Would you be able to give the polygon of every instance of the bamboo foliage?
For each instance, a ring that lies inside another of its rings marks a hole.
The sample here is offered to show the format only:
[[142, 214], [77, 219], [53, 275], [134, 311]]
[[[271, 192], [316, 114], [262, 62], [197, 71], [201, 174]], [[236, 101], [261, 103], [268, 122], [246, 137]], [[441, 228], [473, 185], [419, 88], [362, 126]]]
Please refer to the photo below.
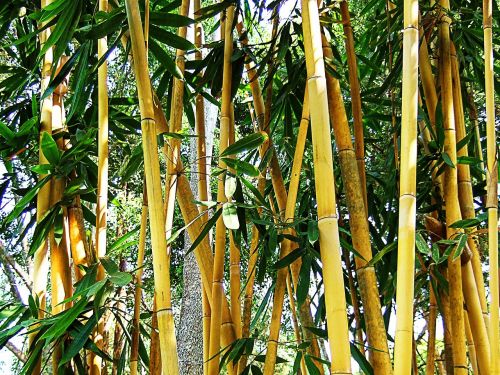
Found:
[[345, 303], [344, 284], [341, 263], [337, 213], [336, 208], [332, 159], [331, 141], [328, 122], [328, 101], [326, 91], [326, 84], [321, 41], [321, 32], [317, 5], [314, 0], [304, 0], [302, 3], [304, 40], [308, 81], [309, 100], [317, 104], [311, 107], [311, 122], [313, 142], [313, 152], [316, 193], [318, 209], [318, 222], [320, 246], [323, 250], [320, 255], [323, 266], [326, 313], [328, 322], [336, 322], [336, 327], [329, 325], [328, 334], [332, 366], [332, 372], [338, 374], [351, 374], [350, 353]]
[[396, 328], [394, 360], [394, 371], [396, 375], [409, 374], [411, 370], [411, 347], [413, 339], [413, 311], [414, 279], [414, 260], [416, 209], [416, 181], [417, 135], [418, 83], [418, 0], [405, 0], [404, 5], [403, 59], [402, 117], [401, 124], [401, 162], [399, 210], [398, 251], [396, 303]]
[[492, 374], [500, 374], [500, 356], [499, 299], [498, 252], [498, 178], [498, 146], [496, 141], [495, 118], [493, 64], [492, 29], [492, 18], [493, 8], [491, 0], [483, 0], [483, 7], [484, 51], [485, 75], [486, 113], [487, 168], [486, 170], [487, 192], [487, 199], [486, 206], [488, 213], [488, 238], [489, 260], [490, 313], [489, 336], [491, 348], [491, 365], [490, 369]]
[[132, 49], [141, 116], [141, 124], [144, 149], [144, 165], [149, 202], [149, 214], [153, 255], [153, 264], [158, 311], [157, 310], [160, 341], [160, 347], [162, 354], [162, 368], [165, 375], [178, 373], [177, 352], [173, 316], [171, 308], [170, 281], [169, 258], [165, 251], [166, 247], [165, 222], [162, 205], [162, 196], [154, 113], [153, 101], [145, 51], [144, 39], [137, 0], [126, 0], [127, 17], [129, 25]]

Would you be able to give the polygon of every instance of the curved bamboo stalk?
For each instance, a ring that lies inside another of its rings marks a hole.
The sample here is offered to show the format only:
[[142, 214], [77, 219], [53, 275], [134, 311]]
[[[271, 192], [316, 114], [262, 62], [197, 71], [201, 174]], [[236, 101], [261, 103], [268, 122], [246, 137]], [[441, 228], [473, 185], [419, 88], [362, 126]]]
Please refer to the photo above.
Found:
[[354, 122], [354, 128], [355, 150], [359, 176], [362, 188], [365, 211], [367, 212], [368, 208], [367, 203], [366, 172], [365, 161], [363, 117], [362, 113], [360, 87], [357, 68], [357, 61], [355, 52], [353, 31], [350, 18], [349, 8], [347, 0], [342, 0], [340, 6], [346, 47], [351, 99], [352, 110]]
[[178, 374], [178, 367], [174, 321], [171, 306], [169, 256], [165, 250], [167, 248], [165, 230], [165, 219], [162, 207], [162, 196], [156, 133], [154, 115], [154, 108], [145, 50], [144, 37], [141, 22], [139, 8], [137, 0], [126, 0], [126, 6], [127, 16], [129, 25], [132, 49], [141, 116], [141, 126], [142, 130], [145, 174], [149, 201], [149, 215], [151, 230], [155, 287], [157, 295], [157, 311], [162, 361], [162, 368], [165, 375]]
[[[457, 172], [457, 161], [456, 138], [455, 122], [452, 87], [452, 76], [450, 47], [450, 26], [451, 20], [446, 13], [450, 10], [448, 0], [439, 0], [442, 8], [441, 21], [439, 28], [441, 93], [443, 107], [443, 124], [445, 136], [444, 147], [444, 152], [447, 153], [454, 166], [453, 168], [449, 166], [445, 167], [444, 178], [444, 197], [446, 208], [447, 238], [454, 238], [461, 232], [449, 226], [461, 218], [458, 195]], [[454, 374], [467, 374], [467, 363], [465, 339], [465, 331], [463, 314], [462, 276], [460, 259], [451, 254], [448, 260], [448, 269], [451, 327], [453, 338], [453, 350]]]
[[486, 206], [488, 213], [488, 237], [489, 259], [490, 316], [489, 335], [491, 350], [491, 373], [494, 375], [500, 374], [500, 354], [499, 301], [498, 249], [498, 169], [498, 145], [496, 141], [495, 120], [494, 93], [493, 55], [492, 40], [492, 0], [483, 0], [483, 7], [484, 50], [485, 70], [486, 117], [487, 161], [486, 177], [487, 181], [487, 199]]
[[145, 183], [143, 186], [143, 199], [141, 217], [141, 222], [139, 240], [137, 258], [137, 269], [135, 277], [134, 309], [132, 325], [130, 361], [130, 375], [137, 375], [139, 355], [140, 323], [140, 308], [142, 296], [142, 282], [143, 266], [146, 242], [148, 206], [147, 189]]
[[[392, 368], [387, 341], [385, 325], [383, 320], [375, 270], [373, 266], [366, 266], [372, 258], [368, 221], [364, 199], [363, 184], [360, 178], [361, 174], [358, 169], [356, 154], [353, 146], [347, 117], [340, 87], [340, 82], [328, 73], [326, 79], [330, 117], [330, 122], [333, 128], [339, 154], [339, 161], [343, 183], [345, 189], [353, 246], [363, 258], [355, 257], [356, 270], [364, 312], [368, 345], [372, 348], [370, 352], [370, 359], [375, 372], [382, 374], [392, 374]], [[327, 59], [333, 59], [333, 54], [329, 43], [325, 35], [322, 35], [323, 53]]]
[[396, 325], [394, 367], [394, 373], [398, 375], [409, 374], [411, 370], [411, 346], [413, 335], [413, 310], [415, 257], [414, 253], [416, 216], [416, 177], [417, 155], [417, 124], [418, 102], [418, 0], [405, 0], [404, 7], [403, 56], [403, 75], [401, 137], [401, 155], [399, 209], [398, 251], [396, 305]]
[[313, 154], [318, 215], [319, 238], [323, 268], [325, 295], [325, 306], [327, 319], [330, 323], [328, 327], [328, 333], [332, 366], [332, 372], [338, 374], [351, 374], [350, 353], [343, 274], [342, 270], [337, 216], [336, 211], [334, 173], [333, 175], [331, 140], [329, 127], [328, 102], [321, 39], [321, 30], [319, 21], [318, 8], [315, 0], [302, 0], [302, 15], [308, 83], [309, 100], [317, 104], [311, 107], [311, 121], [313, 144]]
[[[47, 255], [48, 249], [48, 239], [46, 239], [35, 252], [33, 260], [32, 281], [32, 293], [35, 299], [38, 299], [39, 303], [38, 318], [43, 318], [46, 307], [46, 292], [47, 278], [49, 266]], [[40, 131], [39, 144], [41, 144], [41, 137], [43, 132], [52, 133], [52, 94], [42, 101], [41, 105], [40, 122]], [[37, 198], [36, 220], [38, 224], [50, 208], [50, 193], [51, 189], [49, 181], [40, 189]], [[42, 64], [41, 85], [40, 90], [42, 95], [47, 88], [51, 78], [52, 65], [53, 61], [53, 50], [51, 46], [45, 53]], [[39, 38], [42, 47], [50, 35], [50, 27], [41, 32]], [[41, 147], [39, 147], [39, 164], [49, 164], [43, 152]], [[41, 357], [33, 368], [33, 375], [39, 375], [41, 372]], [[30, 350], [37, 333], [36, 331], [29, 334], [29, 340], [28, 351]], [[41, 0], [41, 8], [43, 9], [50, 4], [53, 0]], [[47, 176], [40, 175], [40, 180]]]

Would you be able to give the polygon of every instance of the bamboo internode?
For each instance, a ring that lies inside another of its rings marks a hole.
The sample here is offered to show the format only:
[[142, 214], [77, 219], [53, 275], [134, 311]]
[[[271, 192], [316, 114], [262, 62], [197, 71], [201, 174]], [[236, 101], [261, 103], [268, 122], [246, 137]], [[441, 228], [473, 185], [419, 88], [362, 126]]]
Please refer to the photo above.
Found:
[[145, 46], [138, 4], [137, 0], [126, 0], [126, 6], [134, 63], [134, 70], [136, 78], [140, 112], [143, 143], [144, 165], [149, 205], [149, 216], [151, 231], [151, 238], [153, 254], [153, 263], [156, 297], [157, 295], [157, 312], [162, 362], [162, 368], [165, 375], [173, 375], [178, 374], [178, 368], [174, 321], [171, 306], [169, 256], [165, 250], [167, 247], [165, 229], [165, 219], [162, 207], [163, 203], [156, 133], [154, 108], [145, 50]]
[[319, 238], [324, 279], [326, 316], [329, 323], [328, 336], [330, 345], [331, 365], [332, 372], [336, 374], [351, 374], [350, 354], [343, 275], [341, 263], [339, 233], [335, 197], [335, 186], [332, 163], [332, 155], [325, 73], [321, 40], [321, 32], [316, 1], [312, 0], [302, 0], [304, 40], [308, 81], [309, 100], [317, 104], [311, 107], [311, 123], [313, 142], [313, 152], [318, 218]]
[[397, 279], [396, 302], [396, 328], [394, 362], [394, 374], [399, 375], [410, 374], [412, 359], [411, 349], [413, 340], [413, 311], [415, 256], [416, 194], [417, 142], [418, 85], [418, 52], [419, 44], [418, 21], [418, 0], [404, 0], [403, 61], [402, 116], [401, 123], [401, 144], [399, 216]]

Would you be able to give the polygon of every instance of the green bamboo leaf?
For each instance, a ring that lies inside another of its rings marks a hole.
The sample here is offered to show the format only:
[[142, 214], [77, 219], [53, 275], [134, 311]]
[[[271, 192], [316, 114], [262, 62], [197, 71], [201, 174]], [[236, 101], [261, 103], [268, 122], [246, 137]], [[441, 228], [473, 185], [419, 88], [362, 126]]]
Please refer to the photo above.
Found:
[[258, 132], [247, 136], [239, 140], [226, 148], [220, 156], [223, 157], [240, 153], [246, 151], [255, 149], [264, 143], [268, 138], [267, 134], [263, 132]]
[[194, 24], [194, 20], [188, 17], [173, 13], [157, 11], [157, 12], [152, 11], [154, 12], [150, 12], [150, 22], [155, 25], [160, 26], [180, 27], [187, 26]]
[[256, 167], [249, 163], [243, 160], [236, 159], [230, 158], [221, 158], [222, 161], [225, 162], [228, 167], [233, 169], [240, 174], [244, 174], [249, 176], [251, 177], [255, 177], [259, 176], [259, 171]]
[[149, 44], [149, 49], [159, 62], [159, 63], [163, 65], [167, 71], [177, 78], [183, 79], [182, 73], [173, 59], [156, 41], [150, 39]]
[[297, 248], [284, 257], [282, 258], [274, 264], [274, 269], [278, 269], [289, 266], [291, 264], [297, 259], [299, 258], [306, 253], [306, 250], [302, 248]]
[[79, 328], [69, 346], [64, 350], [63, 355], [60, 361], [59, 366], [60, 367], [75, 357], [84, 346], [87, 340], [89, 340], [92, 332], [97, 323], [96, 319], [92, 315], [87, 321], [85, 325]]
[[61, 158], [61, 154], [57, 145], [57, 144], [50, 134], [44, 131], [42, 134], [40, 146], [44, 155], [50, 164], [55, 166], [59, 164]]
[[448, 227], [457, 229], [460, 228], [468, 228], [475, 227], [481, 224], [481, 221], [476, 218], [471, 218], [469, 219], [465, 219], [459, 220], [451, 224], [451, 225]]
[[418, 231], [416, 234], [416, 246], [420, 253], [424, 254], [428, 254], [429, 252], [429, 247], [427, 243], [420, 233]]
[[214, 214], [204, 225], [202, 230], [200, 234], [193, 242], [191, 246], [186, 253], [186, 255], [192, 252], [201, 242], [207, 235], [209, 232], [215, 225], [218, 219], [222, 213], [222, 209], [218, 209]]
[[177, 35], [157, 26], [151, 25], [150, 28], [150, 35], [157, 40], [165, 44], [174, 48], [186, 51], [194, 50], [197, 48], [191, 42]]
[[453, 260], [456, 260], [462, 253], [467, 243], [467, 234], [463, 233], [460, 233], [457, 239], [457, 245], [454, 252], [453, 256]]
[[237, 181], [235, 177], [230, 175], [226, 175], [224, 186], [225, 197], [226, 195], [227, 199], [229, 199], [233, 196], [236, 190], [237, 186]]
[[444, 151], [441, 155], [441, 156], [443, 160], [449, 167], [454, 168], [455, 168], [455, 166], [452, 161], [449, 155], [445, 152]]
[[302, 256], [302, 263], [299, 274], [299, 278], [296, 292], [297, 306], [300, 308], [305, 301], [307, 296], [309, 292], [311, 267], [312, 259], [310, 255], [307, 253]]
[[308, 223], [308, 240], [312, 246], [319, 238], [319, 233], [318, 224], [316, 220], [310, 220]]

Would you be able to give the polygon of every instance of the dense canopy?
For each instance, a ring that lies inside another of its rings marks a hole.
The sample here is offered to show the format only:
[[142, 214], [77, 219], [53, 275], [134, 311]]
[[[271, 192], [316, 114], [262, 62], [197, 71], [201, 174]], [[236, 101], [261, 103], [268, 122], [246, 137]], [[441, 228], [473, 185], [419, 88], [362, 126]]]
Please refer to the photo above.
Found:
[[0, 2], [0, 283], [0, 370], [18, 374], [266, 374], [500, 374], [498, 239], [498, 144], [500, 80], [498, 19], [498, 1], [339, 0], [222, 0], [12, 0]]

